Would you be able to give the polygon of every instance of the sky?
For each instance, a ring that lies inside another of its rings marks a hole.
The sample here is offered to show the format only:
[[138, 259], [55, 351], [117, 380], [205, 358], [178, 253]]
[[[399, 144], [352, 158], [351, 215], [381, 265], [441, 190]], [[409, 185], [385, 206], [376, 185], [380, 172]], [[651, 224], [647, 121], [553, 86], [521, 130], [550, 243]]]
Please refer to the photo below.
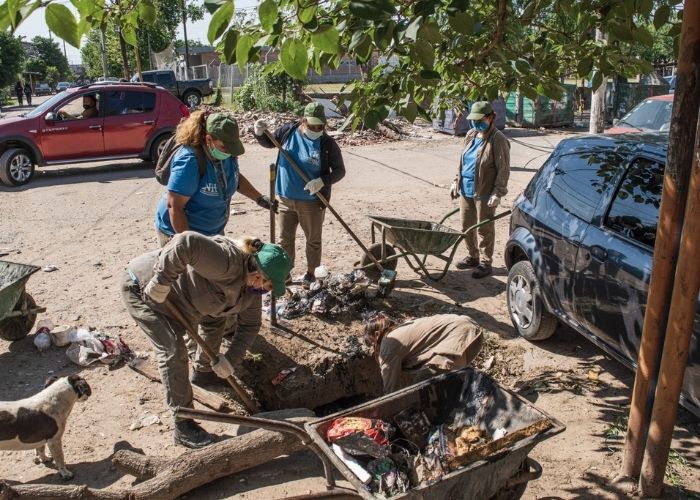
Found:
[[[31, 17], [20, 26], [15, 34], [23, 36], [28, 40], [37, 35], [47, 37], [49, 36], [49, 31], [44, 18], [44, 9], [39, 9], [33, 13]], [[208, 45], [207, 34], [208, 23], [211, 17], [207, 12], [203, 20], [194, 23], [188, 22], [187, 27], [188, 39], [193, 40], [199, 40]], [[81, 64], [81, 59], [80, 50], [65, 42], [66, 54], [69, 64]], [[236, 8], [249, 8], [257, 5], [257, 0], [239, 0], [235, 2]], [[75, 12], [75, 10], [68, 0], [58, 0], [58, 2], [67, 6]], [[64, 42], [60, 39], [52, 35], [54, 39], [58, 42], [60, 47], [64, 48]], [[179, 26], [177, 37], [182, 39], [182, 25]]]

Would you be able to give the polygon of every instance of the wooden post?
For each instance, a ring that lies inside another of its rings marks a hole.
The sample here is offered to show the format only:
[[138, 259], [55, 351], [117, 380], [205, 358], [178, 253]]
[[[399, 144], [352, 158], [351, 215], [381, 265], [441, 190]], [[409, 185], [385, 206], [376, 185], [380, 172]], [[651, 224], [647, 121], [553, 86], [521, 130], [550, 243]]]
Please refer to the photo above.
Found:
[[700, 97], [696, 88], [700, 81], [699, 46], [700, 42], [700, 2], [687, 2], [684, 14], [677, 72], [677, 83], [669, 139], [668, 158], [664, 181], [651, 277], [637, 369], [632, 398], [621, 471], [622, 477], [635, 478], [640, 475], [649, 423], [649, 392], [657, 373], [658, 355], [662, 350], [663, 336], [674, 278], [674, 271], [680, 236], [679, 228], [683, 220], [693, 154]]
[[[272, 206], [274, 205], [275, 197], [276, 167], [276, 163], [271, 163], [269, 167], [269, 195], [271, 206], [269, 211], [270, 215], [270, 242], [275, 244], [275, 212]], [[270, 321], [273, 326], [277, 325], [276, 306], [276, 297], [274, 291], [271, 292], [270, 311]]]

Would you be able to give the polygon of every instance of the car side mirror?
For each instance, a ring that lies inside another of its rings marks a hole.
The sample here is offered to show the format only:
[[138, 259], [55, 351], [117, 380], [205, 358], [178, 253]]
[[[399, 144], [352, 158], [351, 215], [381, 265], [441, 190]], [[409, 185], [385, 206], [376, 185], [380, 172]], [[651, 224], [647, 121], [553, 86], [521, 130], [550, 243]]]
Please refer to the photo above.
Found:
[[56, 113], [52, 112], [50, 112], [45, 115], [45, 120], [48, 122], [55, 121], [58, 119]]
[[620, 120], [616, 118], [617, 119], [613, 119], [613, 126], [616, 126], [619, 122]]

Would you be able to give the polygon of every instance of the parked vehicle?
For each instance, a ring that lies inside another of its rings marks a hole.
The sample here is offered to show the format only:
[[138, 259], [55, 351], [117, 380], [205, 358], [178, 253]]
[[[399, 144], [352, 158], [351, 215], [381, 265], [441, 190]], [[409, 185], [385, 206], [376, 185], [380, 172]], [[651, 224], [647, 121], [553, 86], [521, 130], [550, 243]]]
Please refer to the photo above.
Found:
[[[36, 166], [132, 158], [156, 161], [164, 143], [171, 135], [182, 118], [189, 115], [188, 108], [165, 90], [148, 83], [103, 83], [71, 88], [52, 97], [24, 116], [2, 120], [0, 124], [0, 181], [10, 186], [24, 185], [32, 179]], [[96, 102], [96, 107], [84, 110], [82, 101], [90, 95]]]
[[605, 131], [606, 134], [635, 133], [660, 131], [661, 132], [668, 132], [670, 128], [671, 116], [674, 94], [666, 94], [648, 98], [641, 102], [622, 118], [613, 122], [613, 127]]
[[37, 96], [48, 95], [52, 94], [52, 90], [48, 83], [40, 83], [35, 86], [34, 90], [34, 94]]
[[[509, 273], [507, 283], [507, 303], [513, 325], [520, 336], [533, 341], [546, 339], [554, 333], [559, 321], [569, 325], [628, 367], [633, 368], [637, 361], [648, 291], [667, 151], [668, 135], [644, 134], [585, 136], [562, 141], [516, 201], [512, 214], [509, 238], [504, 255]], [[700, 310], [699, 306], [689, 353], [681, 403], [700, 416]]]
[[[176, 80], [175, 73], [171, 70], [156, 70], [142, 72], [144, 82], [152, 82], [166, 89], [179, 98], [191, 108], [201, 105], [202, 98], [213, 94], [213, 83], [211, 79], [201, 79], [181, 81]], [[139, 81], [136, 74], [131, 81]]]
[[58, 84], [56, 86], [56, 92], [61, 92], [73, 86], [71, 82], [58, 82]]

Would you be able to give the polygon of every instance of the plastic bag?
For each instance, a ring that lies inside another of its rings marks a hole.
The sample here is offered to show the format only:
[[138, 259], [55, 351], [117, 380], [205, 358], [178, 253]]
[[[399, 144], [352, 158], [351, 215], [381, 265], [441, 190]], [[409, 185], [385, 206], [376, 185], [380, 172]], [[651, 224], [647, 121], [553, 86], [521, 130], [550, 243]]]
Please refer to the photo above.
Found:
[[370, 419], [358, 417], [343, 417], [334, 420], [328, 430], [326, 436], [328, 441], [332, 443], [343, 437], [357, 432], [361, 432], [371, 438], [377, 443], [381, 445], [389, 445], [389, 439], [395, 431], [394, 427], [388, 423], [378, 419]]

